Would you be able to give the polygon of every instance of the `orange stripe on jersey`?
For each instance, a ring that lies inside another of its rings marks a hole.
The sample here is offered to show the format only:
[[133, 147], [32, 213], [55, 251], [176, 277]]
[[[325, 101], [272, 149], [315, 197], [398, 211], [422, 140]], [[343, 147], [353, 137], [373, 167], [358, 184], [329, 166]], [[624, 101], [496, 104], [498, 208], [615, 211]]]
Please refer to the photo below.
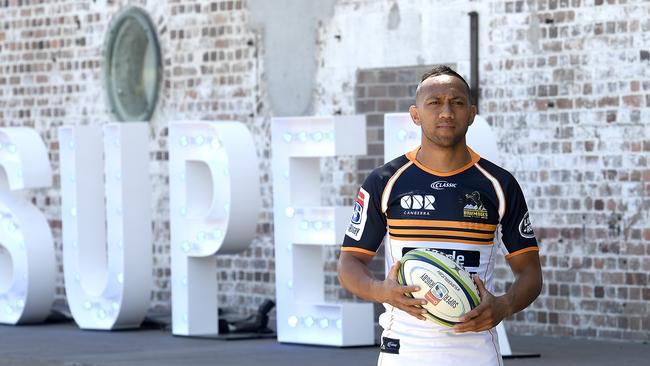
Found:
[[389, 233], [394, 234], [427, 235], [441, 235], [459, 237], [465, 237], [483, 239], [494, 239], [494, 234], [482, 233], [478, 233], [462, 231], [435, 230], [431, 230], [423, 229], [425, 230], [409, 229], [389, 229]]
[[365, 254], [373, 256], [377, 255], [376, 254], [376, 252], [360, 248], [354, 247], [341, 247], [341, 251], [352, 252], [356, 252]]
[[476, 241], [460, 239], [438, 238], [433, 238], [429, 237], [425, 238], [415, 237], [396, 237], [389, 234], [390, 239], [400, 241], [416, 241], [437, 242], [441, 242], [443, 243], [448, 242], [468, 244], [481, 245], [493, 245], [493, 242], [480, 241]]
[[507, 254], [505, 257], [505, 259], [509, 259], [520, 254], [521, 254], [532, 251], [539, 251], [539, 247], [528, 247], [523, 249]]
[[496, 225], [490, 224], [485, 224], [472, 222], [456, 221], [432, 220], [419, 220], [397, 219], [388, 219], [387, 221], [389, 226], [418, 226], [423, 227], [448, 228], [455, 228], [486, 231], [493, 232], [496, 230]]

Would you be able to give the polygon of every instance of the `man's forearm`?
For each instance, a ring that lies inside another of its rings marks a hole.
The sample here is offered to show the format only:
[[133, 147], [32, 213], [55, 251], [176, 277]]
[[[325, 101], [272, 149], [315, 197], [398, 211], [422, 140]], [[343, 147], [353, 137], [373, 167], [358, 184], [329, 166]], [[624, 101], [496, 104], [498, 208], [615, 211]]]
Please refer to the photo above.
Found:
[[377, 292], [375, 289], [378, 281], [369, 270], [366, 264], [359, 259], [351, 255], [346, 255], [342, 252], [338, 265], [338, 277], [341, 284], [344, 288], [358, 296], [368, 301], [381, 302], [381, 300], [376, 296]]
[[541, 291], [542, 285], [542, 278], [541, 271], [534, 267], [530, 267], [525, 269], [516, 276], [515, 280], [510, 288], [502, 297], [503, 300], [509, 310], [507, 316], [510, 316], [524, 309], [528, 306], [537, 298]]

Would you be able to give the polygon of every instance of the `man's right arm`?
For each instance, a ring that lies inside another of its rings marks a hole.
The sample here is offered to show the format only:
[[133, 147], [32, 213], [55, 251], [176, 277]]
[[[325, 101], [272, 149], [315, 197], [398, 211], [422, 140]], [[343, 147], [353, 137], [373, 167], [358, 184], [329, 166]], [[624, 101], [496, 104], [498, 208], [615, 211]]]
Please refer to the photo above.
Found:
[[416, 299], [406, 296], [406, 293], [414, 292], [419, 290], [417, 286], [401, 286], [397, 281], [397, 274], [399, 270], [400, 262], [398, 261], [393, 265], [387, 278], [383, 281], [376, 279], [370, 271], [368, 265], [373, 257], [369, 255], [361, 253], [349, 251], [342, 251], [338, 263], [338, 277], [342, 286], [351, 292], [365, 300], [382, 303], [387, 303], [404, 311], [422, 320], [427, 320], [423, 315], [427, 311], [417, 306], [426, 304], [426, 300], [420, 299]]

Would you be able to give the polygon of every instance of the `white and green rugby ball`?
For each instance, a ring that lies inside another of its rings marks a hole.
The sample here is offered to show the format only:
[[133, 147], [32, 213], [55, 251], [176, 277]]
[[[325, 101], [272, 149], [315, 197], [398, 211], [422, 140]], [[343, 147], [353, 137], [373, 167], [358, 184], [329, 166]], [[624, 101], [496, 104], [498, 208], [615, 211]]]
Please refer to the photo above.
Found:
[[398, 278], [400, 284], [408, 286], [419, 286], [421, 290], [406, 295], [419, 299], [424, 299], [428, 302], [421, 307], [428, 311], [424, 316], [430, 320], [446, 326], [451, 327], [460, 322], [459, 318], [480, 304], [479, 291], [469, 273], [459, 264], [441, 252], [430, 249], [415, 249], [406, 253], [402, 258]]

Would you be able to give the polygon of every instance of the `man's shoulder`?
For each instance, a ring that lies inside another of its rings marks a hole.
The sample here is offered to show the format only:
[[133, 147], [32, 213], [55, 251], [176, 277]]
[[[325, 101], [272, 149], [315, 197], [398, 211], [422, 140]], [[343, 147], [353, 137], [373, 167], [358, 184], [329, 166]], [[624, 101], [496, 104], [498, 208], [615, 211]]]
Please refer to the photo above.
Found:
[[513, 174], [504, 168], [482, 157], [478, 162], [478, 165], [499, 181], [503, 185], [508, 185], [514, 183], [516, 183], [516, 179]]
[[367, 189], [375, 189], [381, 192], [390, 179], [392, 177], [403, 167], [410, 161], [404, 154], [372, 170], [365, 180], [364, 185]]
[[371, 172], [369, 176], [382, 181], [386, 181], [392, 177], [396, 172], [410, 161], [405, 155], [402, 155], [376, 168]]

